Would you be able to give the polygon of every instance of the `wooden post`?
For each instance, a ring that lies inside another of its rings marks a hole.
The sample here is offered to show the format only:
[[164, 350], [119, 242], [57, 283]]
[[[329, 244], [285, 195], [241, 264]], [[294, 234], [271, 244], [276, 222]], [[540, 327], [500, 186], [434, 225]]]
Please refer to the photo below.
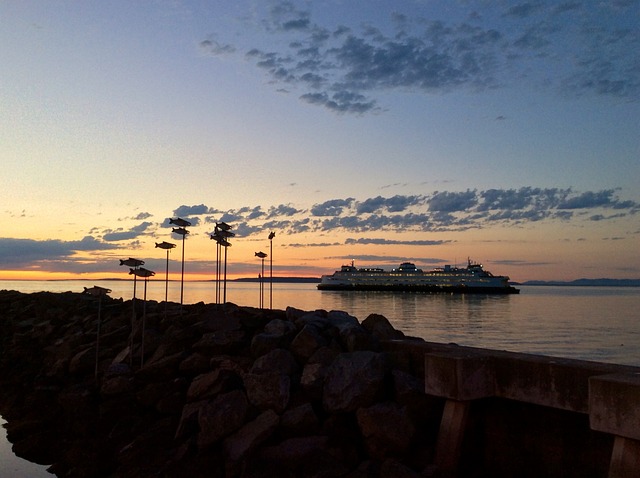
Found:
[[640, 442], [634, 439], [616, 436], [614, 442], [609, 471], [608, 478], [628, 478], [640, 476]]
[[470, 401], [459, 401], [450, 399], [446, 401], [440, 426], [435, 461], [440, 475], [446, 477], [455, 476], [460, 458], [463, 438], [467, 420]]

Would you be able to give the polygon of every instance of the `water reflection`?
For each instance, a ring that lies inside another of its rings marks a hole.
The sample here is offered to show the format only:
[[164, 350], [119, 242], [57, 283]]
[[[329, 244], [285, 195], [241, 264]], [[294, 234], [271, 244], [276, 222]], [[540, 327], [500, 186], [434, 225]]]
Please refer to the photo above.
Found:
[[4, 477], [19, 478], [28, 478], [49, 477], [54, 476], [47, 472], [45, 466], [32, 463], [20, 458], [13, 454], [11, 443], [7, 440], [4, 425], [6, 422], [0, 415], [0, 476]]
[[459, 333], [461, 329], [472, 329], [480, 332], [485, 326], [487, 320], [508, 320], [511, 314], [511, 295], [469, 295], [409, 293], [403, 294], [383, 292], [354, 292], [322, 291], [321, 303], [341, 310], [345, 310], [362, 320], [372, 313], [382, 313], [393, 322], [397, 323], [405, 333], [426, 338], [433, 335], [441, 337], [444, 333]]

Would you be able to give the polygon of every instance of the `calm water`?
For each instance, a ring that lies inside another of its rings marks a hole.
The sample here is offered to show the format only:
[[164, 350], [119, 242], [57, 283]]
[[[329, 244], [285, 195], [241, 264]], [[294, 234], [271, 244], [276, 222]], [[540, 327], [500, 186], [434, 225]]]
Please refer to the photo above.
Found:
[[[291, 306], [305, 310], [343, 310], [363, 321], [371, 313], [382, 314], [407, 335], [421, 337], [429, 341], [463, 345], [640, 366], [640, 288], [522, 286], [520, 295], [494, 296], [465, 296], [368, 292], [347, 293], [336, 291], [318, 291], [314, 284], [273, 284], [273, 308], [282, 309]], [[83, 288], [97, 285], [112, 289], [111, 297], [129, 299], [133, 297], [133, 281], [0, 281], [0, 288], [26, 292], [49, 291], [59, 292], [68, 291], [81, 292]], [[258, 283], [227, 283], [227, 302], [258, 307], [260, 298]], [[184, 284], [184, 303], [215, 302], [215, 287], [213, 283], [189, 282]], [[10, 471], [10, 476], [39, 476], [32, 470], [22, 474], [15, 468], [5, 469], [5, 463], [13, 463], [9, 444], [0, 436], [0, 477]], [[150, 300], [165, 300], [165, 283], [161, 279], [147, 282], [146, 298]], [[168, 297], [170, 301], [180, 302], [180, 282], [170, 282]], [[135, 297], [142, 299], [145, 293], [145, 283], [137, 280]], [[264, 304], [269, 305], [269, 285], [265, 284]]]
[[[608, 287], [574, 287], [520, 286], [521, 293], [517, 295], [489, 296], [438, 295], [407, 293], [318, 291], [314, 284], [286, 284], [274, 283], [273, 288], [273, 308], [282, 309], [291, 306], [306, 310], [343, 310], [363, 321], [370, 313], [378, 313], [387, 317], [395, 327], [409, 335], [420, 337], [430, 341], [573, 358], [640, 366], [640, 288]], [[24, 292], [49, 291], [61, 292], [68, 291], [81, 292], [83, 288], [98, 285], [112, 290], [111, 297], [129, 299], [133, 297], [133, 281], [0, 281], [0, 289], [12, 289]], [[230, 282], [227, 286], [226, 300], [237, 304], [258, 307], [260, 298], [258, 283]], [[184, 303], [215, 302], [215, 285], [210, 282], [185, 282], [184, 287]], [[165, 300], [165, 283], [162, 279], [147, 282], [146, 298], [150, 300]], [[169, 282], [169, 301], [180, 302], [180, 282]], [[136, 298], [144, 299], [145, 283], [138, 279], [136, 286]], [[269, 285], [265, 284], [264, 304], [269, 305]]]

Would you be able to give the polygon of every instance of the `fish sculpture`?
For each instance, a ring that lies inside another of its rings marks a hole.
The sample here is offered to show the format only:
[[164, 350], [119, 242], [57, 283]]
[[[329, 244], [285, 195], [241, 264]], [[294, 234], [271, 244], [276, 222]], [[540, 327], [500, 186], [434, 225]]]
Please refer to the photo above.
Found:
[[181, 227], [177, 228], [172, 228], [172, 232], [183, 236], [189, 234], [189, 231], [184, 228], [185, 227]]
[[263, 259], [267, 257], [267, 254], [261, 251], [260, 252], [256, 252], [255, 255], [256, 256], [260, 258], [264, 258]]
[[176, 225], [180, 227], [187, 227], [192, 225], [191, 222], [181, 218], [174, 218], [176, 219], [171, 218], [168, 223]]
[[155, 275], [155, 272], [152, 271], [144, 268], [139, 268], [137, 269], [130, 269], [129, 274], [131, 274], [135, 275], [139, 277], [147, 278]]
[[218, 229], [216, 228], [213, 235], [220, 237], [235, 237], [235, 233], [232, 232], [228, 230], [224, 230]]
[[269, 240], [272, 240], [275, 236], [276, 235], [275, 232], [270, 232], [269, 236], [268, 237]]
[[216, 228], [218, 228], [224, 231], [227, 231], [231, 229], [232, 227], [232, 226], [224, 222], [219, 222], [221, 223], [216, 223]]
[[137, 267], [145, 264], [143, 263], [146, 263], [142, 260], [131, 258], [128, 259], [124, 260], [120, 260], [120, 265], [122, 266], [123, 265], [131, 267]]
[[111, 289], [101, 287], [97, 286], [94, 286], [90, 288], [84, 287], [83, 295], [84, 294], [94, 297], [100, 297], [105, 295], [109, 293], [111, 293]]
[[231, 242], [230, 244], [224, 237], [214, 234], [212, 235], [210, 235], [210, 239], [214, 240], [220, 245], [224, 247], [228, 247], [231, 246]]
[[155, 247], [158, 248], [164, 249], [166, 250], [171, 249], [176, 247], [176, 244], [169, 243], [165, 241], [164, 241], [160, 243], [155, 243]]

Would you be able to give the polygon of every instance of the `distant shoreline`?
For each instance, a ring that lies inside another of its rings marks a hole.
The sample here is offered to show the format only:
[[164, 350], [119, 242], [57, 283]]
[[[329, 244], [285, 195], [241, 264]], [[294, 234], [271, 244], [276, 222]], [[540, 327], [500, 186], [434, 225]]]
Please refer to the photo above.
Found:
[[[132, 277], [124, 278], [114, 278], [101, 278], [97, 279], [85, 278], [61, 279], [40, 279], [44, 282], [59, 282], [82, 281], [92, 282], [107, 281], [120, 281], [127, 282], [132, 280]], [[297, 277], [273, 277], [273, 283], [319, 283], [321, 278]], [[245, 278], [231, 279], [227, 279], [227, 282], [253, 282], [257, 283], [261, 279], [250, 277]], [[19, 282], [21, 281], [28, 282], [39, 281], [36, 279], [6, 279], [7, 282]], [[205, 283], [215, 282], [215, 279], [203, 279], [201, 280], [185, 280], [185, 282], [207, 282]], [[269, 278], [265, 277], [262, 282], [270, 282]], [[160, 281], [164, 282], [164, 279], [155, 278], [154, 281]], [[180, 280], [176, 280], [170, 279], [169, 282], [180, 282]]]
[[579, 279], [571, 281], [526, 281], [518, 284], [519, 285], [532, 286], [577, 286], [592, 287], [596, 286], [603, 287], [640, 287], [640, 279], [612, 279], [603, 278], [599, 279]]
[[[510, 282], [511, 285], [528, 286], [551, 286], [560, 287], [567, 286], [590, 287], [640, 287], [640, 279], [610, 279], [606, 278], [594, 279], [583, 279], [585, 278], [571, 281], [545, 281], [535, 280], [520, 282]], [[315, 284], [320, 282], [320, 278], [310, 277], [272, 277], [273, 283], [308, 283]], [[114, 278], [92, 279], [76, 279], [43, 279], [44, 282], [92, 281], [131, 281], [131, 278]], [[246, 277], [235, 279], [228, 279], [228, 282], [244, 282], [255, 283], [260, 282], [260, 279], [255, 277]], [[216, 282], [210, 278], [205, 280], [193, 280], [184, 282]], [[13, 279], [12, 281], [33, 281], [33, 279]], [[264, 282], [270, 282], [271, 278], [265, 277]], [[179, 282], [179, 280], [171, 280], [168, 282]]]

